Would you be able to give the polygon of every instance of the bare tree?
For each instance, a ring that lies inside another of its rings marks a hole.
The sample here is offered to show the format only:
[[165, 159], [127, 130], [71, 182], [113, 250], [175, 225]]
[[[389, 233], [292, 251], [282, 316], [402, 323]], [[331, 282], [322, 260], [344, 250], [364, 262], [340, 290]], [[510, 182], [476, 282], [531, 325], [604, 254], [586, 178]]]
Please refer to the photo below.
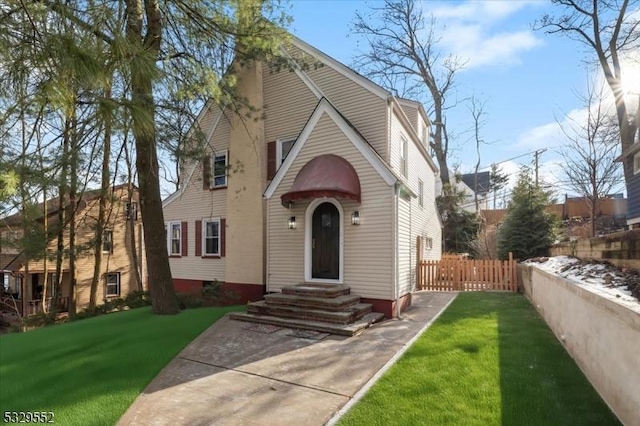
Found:
[[477, 160], [474, 171], [474, 199], [476, 214], [480, 213], [479, 212], [478, 187], [478, 173], [481, 161], [480, 150], [480, 145], [484, 143], [480, 136], [480, 129], [484, 126], [486, 113], [484, 110], [485, 102], [480, 100], [476, 97], [472, 95], [470, 102], [469, 110], [472, 116], [473, 122], [473, 136], [476, 148]]
[[[622, 84], [624, 72], [621, 62], [621, 55], [638, 48], [640, 44], [639, 20], [633, 6], [639, 4], [639, 0], [604, 1], [600, 0], [552, 0], [563, 12], [558, 15], [546, 15], [537, 23], [537, 27], [551, 34], [559, 33], [584, 44], [595, 54], [615, 100], [617, 123], [619, 130], [622, 153], [626, 153], [633, 143], [640, 116], [640, 111], [637, 111], [638, 118], [634, 121], [628, 112]], [[629, 156], [623, 160], [625, 180], [627, 184], [633, 175], [633, 158]]]
[[600, 200], [614, 189], [621, 181], [620, 164], [614, 161], [618, 155], [619, 143], [619, 132], [614, 114], [608, 113], [602, 99], [604, 87], [596, 90], [593, 86], [588, 89], [587, 95], [583, 97], [587, 112], [586, 122], [571, 119], [569, 124], [564, 125], [559, 123], [568, 141], [567, 145], [558, 149], [564, 160], [562, 164], [562, 171], [564, 179], [572, 190], [584, 197], [589, 207], [590, 219], [590, 235], [595, 237], [596, 229], [595, 220]]
[[450, 183], [447, 159], [449, 151], [449, 139], [446, 126], [447, 97], [454, 86], [455, 77], [464, 64], [456, 57], [452, 55], [444, 56], [438, 49], [439, 37], [436, 31], [436, 18], [425, 19], [423, 12], [418, 3], [411, 0], [385, 0], [383, 6], [371, 8], [371, 14], [363, 14], [357, 11], [353, 26], [355, 33], [364, 35], [368, 42], [368, 51], [356, 56], [356, 65], [364, 74], [377, 81], [384, 87], [399, 96], [428, 96], [430, 103], [428, 110], [435, 128], [430, 139], [430, 146], [434, 151], [440, 170], [440, 176], [444, 185]]

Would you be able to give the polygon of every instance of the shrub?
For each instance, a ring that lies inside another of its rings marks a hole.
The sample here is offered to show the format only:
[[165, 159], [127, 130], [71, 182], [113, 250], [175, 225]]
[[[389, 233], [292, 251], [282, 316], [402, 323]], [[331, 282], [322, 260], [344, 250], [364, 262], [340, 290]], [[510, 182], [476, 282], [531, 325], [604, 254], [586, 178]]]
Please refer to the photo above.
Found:
[[34, 327], [41, 327], [50, 325], [55, 324], [56, 320], [56, 316], [57, 316], [55, 312], [43, 313], [45, 312], [38, 312], [38, 313], [24, 317], [23, 320], [23, 325], [29, 328]]
[[512, 192], [512, 200], [510, 204], [502, 226], [499, 231], [498, 240], [498, 254], [500, 258], [507, 259], [509, 251], [513, 253], [514, 258], [522, 260], [532, 257], [548, 255], [548, 250], [555, 240], [555, 225], [556, 219], [545, 211], [545, 207], [551, 203], [551, 193], [543, 189], [534, 183], [529, 169], [523, 168], [520, 173], [517, 183]]
[[151, 303], [148, 292], [144, 291], [133, 291], [128, 294], [124, 299], [124, 304], [130, 308], [133, 309], [141, 307], [150, 305]]
[[206, 301], [200, 295], [192, 293], [176, 293], [176, 298], [179, 306], [181, 310], [196, 308], [200, 308], [201, 307], [206, 306]]

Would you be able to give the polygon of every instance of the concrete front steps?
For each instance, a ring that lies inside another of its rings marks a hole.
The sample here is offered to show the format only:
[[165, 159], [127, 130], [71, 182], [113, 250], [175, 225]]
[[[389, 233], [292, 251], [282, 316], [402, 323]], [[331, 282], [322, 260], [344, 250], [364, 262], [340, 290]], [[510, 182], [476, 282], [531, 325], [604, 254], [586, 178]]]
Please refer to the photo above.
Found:
[[281, 293], [266, 294], [264, 300], [247, 304], [247, 313], [233, 313], [229, 315], [232, 319], [266, 324], [288, 328], [309, 330], [347, 336], [356, 335], [374, 323], [380, 321], [384, 318], [384, 314], [372, 312], [371, 304], [360, 303], [360, 297], [356, 295], [351, 295], [349, 286], [334, 284], [304, 283], [299, 285], [284, 287]]

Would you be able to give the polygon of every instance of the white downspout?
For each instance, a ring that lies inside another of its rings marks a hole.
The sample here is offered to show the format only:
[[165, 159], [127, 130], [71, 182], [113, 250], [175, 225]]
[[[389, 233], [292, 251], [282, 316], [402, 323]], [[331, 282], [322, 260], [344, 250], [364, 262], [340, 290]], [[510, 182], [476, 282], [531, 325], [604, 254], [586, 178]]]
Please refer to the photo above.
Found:
[[402, 321], [401, 311], [401, 307], [399, 302], [400, 288], [399, 248], [399, 196], [401, 188], [401, 185], [398, 181], [395, 185], [395, 195], [394, 193], [395, 201], [394, 205], [395, 225], [395, 236], [394, 240], [395, 246], [395, 291], [396, 311], [397, 319]]

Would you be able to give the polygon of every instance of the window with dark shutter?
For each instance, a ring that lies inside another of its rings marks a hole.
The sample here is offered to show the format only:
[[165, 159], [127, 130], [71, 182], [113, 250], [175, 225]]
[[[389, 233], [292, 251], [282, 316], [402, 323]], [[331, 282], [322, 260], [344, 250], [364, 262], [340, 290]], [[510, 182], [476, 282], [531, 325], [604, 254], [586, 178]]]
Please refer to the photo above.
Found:
[[187, 235], [188, 229], [187, 222], [182, 222], [181, 227], [181, 237], [182, 241], [181, 254], [183, 256], [187, 256], [188, 254], [188, 233]]
[[202, 222], [203, 221], [199, 220], [195, 222], [195, 255], [198, 256], [202, 256]]
[[276, 171], [276, 141], [267, 143], [267, 180], [272, 180], [275, 175]]
[[220, 255], [221, 257], [225, 257], [226, 253], [226, 219], [221, 217], [220, 222]]
[[202, 159], [202, 170], [203, 174], [202, 178], [203, 186], [203, 190], [209, 190], [211, 186], [211, 156], [207, 156]]

